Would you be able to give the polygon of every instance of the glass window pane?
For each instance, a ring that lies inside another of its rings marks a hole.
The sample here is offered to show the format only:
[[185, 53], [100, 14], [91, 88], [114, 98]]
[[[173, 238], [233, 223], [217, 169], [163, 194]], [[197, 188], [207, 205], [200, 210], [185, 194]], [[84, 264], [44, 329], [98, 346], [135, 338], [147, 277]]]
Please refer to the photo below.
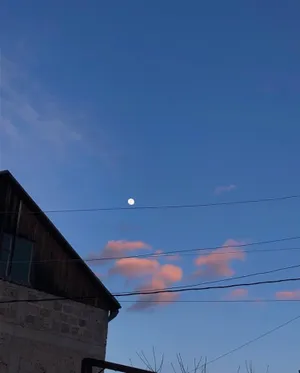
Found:
[[0, 276], [1, 278], [5, 278], [6, 272], [7, 262], [9, 258], [9, 252], [7, 251], [2, 251], [1, 249], [0, 258]]
[[0, 251], [0, 276], [1, 278], [5, 278], [6, 272], [7, 262], [9, 258], [10, 249], [11, 241], [11, 236], [6, 234], [4, 234], [2, 240]]
[[32, 242], [22, 238], [16, 238], [15, 245], [14, 255], [13, 256], [11, 270], [11, 281], [26, 285], [30, 284], [29, 283], [29, 274], [30, 270], [31, 262]]

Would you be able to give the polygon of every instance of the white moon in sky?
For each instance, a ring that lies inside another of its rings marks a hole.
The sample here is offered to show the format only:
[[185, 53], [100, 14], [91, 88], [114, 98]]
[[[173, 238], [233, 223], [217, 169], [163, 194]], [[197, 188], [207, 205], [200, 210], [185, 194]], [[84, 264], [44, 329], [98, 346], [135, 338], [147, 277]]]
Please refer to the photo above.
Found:
[[131, 206], [133, 206], [135, 204], [135, 200], [133, 198], [129, 198], [128, 200], [128, 204]]

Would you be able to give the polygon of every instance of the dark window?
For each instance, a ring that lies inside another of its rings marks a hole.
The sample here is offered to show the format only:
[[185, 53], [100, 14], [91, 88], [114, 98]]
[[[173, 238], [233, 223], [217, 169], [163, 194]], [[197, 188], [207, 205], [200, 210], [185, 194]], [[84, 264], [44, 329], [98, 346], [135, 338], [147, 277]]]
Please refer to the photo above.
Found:
[[10, 277], [11, 281], [22, 284], [26, 285], [30, 285], [30, 274], [31, 264], [32, 246], [33, 246], [32, 242], [27, 240], [23, 238], [17, 237], [15, 241], [15, 245], [14, 250], [11, 266], [11, 270]]
[[3, 234], [0, 251], [0, 278], [4, 278], [6, 277], [7, 261], [8, 263], [11, 247], [11, 236], [6, 234]]

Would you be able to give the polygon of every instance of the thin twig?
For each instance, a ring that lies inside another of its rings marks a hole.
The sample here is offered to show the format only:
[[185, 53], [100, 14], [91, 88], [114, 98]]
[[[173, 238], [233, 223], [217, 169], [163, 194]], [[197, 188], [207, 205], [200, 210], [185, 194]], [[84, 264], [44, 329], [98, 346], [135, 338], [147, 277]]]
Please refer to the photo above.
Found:
[[177, 373], [177, 372], [172, 362], [171, 365], [171, 366], [173, 370], [173, 373]]
[[205, 357], [205, 361], [202, 367], [202, 373], [206, 373], [207, 369], [207, 357]]
[[137, 352], [137, 354], [140, 359], [148, 369], [152, 371], [152, 367], [147, 364], [147, 361], [145, 361], [142, 355]]
[[157, 368], [156, 355], [154, 347], [152, 349], [154, 364], [154, 371], [157, 372]]
[[161, 373], [164, 363], [164, 353], [162, 356], [160, 365], [157, 371], [157, 373]]
[[149, 370], [154, 371], [153, 368], [145, 355], [145, 354], [142, 350], [141, 354], [142, 352], [142, 355], [147, 363], [149, 368]]
[[201, 357], [198, 362], [197, 366], [195, 368], [195, 373], [197, 373], [200, 367], [201, 361], [202, 361], [202, 357]]

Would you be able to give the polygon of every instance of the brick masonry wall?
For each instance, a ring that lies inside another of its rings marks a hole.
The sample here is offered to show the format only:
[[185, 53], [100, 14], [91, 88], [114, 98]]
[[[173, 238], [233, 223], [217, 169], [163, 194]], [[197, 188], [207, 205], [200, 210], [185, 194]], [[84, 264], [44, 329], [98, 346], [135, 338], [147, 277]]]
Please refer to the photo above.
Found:
[[[0, 373], [79, 373], [81, 368], [81, 360], [86, 357], [92, 357], [100, 359], [105, 359], [108, 323], [108, 312], [97, 308], [66, 300], [67, 301], [52, 301], [44, 302], [0, 304]], [[29, 299], [54, 298], [51, 295], [6, 282], [0, 280], [0, 301], [19, 299]]]

